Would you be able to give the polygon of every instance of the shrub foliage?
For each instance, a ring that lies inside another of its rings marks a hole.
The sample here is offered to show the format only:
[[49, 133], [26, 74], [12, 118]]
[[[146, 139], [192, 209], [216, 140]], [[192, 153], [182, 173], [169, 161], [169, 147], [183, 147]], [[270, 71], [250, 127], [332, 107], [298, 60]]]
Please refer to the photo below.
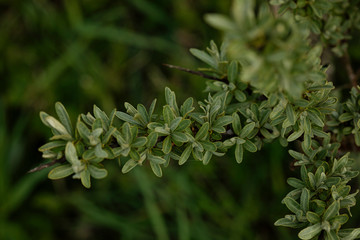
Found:
[[108, 174], [102, 163], [106, 160], [117, 160], [124, 174], [136, 167], [149, 164], [155, 175], [161, 177], [163, 168], [168, 166], [171, 161], [177, 161], [180, 166], [190, 159], [200, 161], [205, 165], [215, 156], [221, 157], [231, 148], [235, 148], [235, 158], [238, 163], [244, 161], [244, 151], [253, 152], [260, 151], [264, 144], [277, 140], [286, 148], [290, 142], [299, 142], [288, 151], [300, 172], [300, 178], [289, 177], [288, 183], [293, 189], [282, 201], [291, 213], [276, 221], [275, 225], [300, 229], [298, 236], [302, 239], [340, 239], [347, 240], [360, 238], [360, 229], [343, 229], [351, 214], [351, 207], [356, 205], [355, 197], [358, 192], [351, 189], [349, 181], [359, 174], [352, 169], [353, 161], [349, 152], [345, 151], [341, 144], [345, 139], [353, 145], [352, 152], [356, 152], [360, 144], [360, 88], [356, 82], [358, 76], [350, 77], [352, 88], [345, 102], [340, 104], [333, 94], [336, 90], [326, 74], [327, 67], [322, 65], [321, 56], [326, 49], [331, 48], [334, 54], [347, 58], [347, 41], [355, 29], [360, 27], [359, 1], [311, 1], [271, 0], [271, 5], [265, 2], [234, 0], [230, 17], [217, 14], [205, 15], [206, 22], [224, 33], [224, 40], [220, 47], [212, 41], [206, 51], [190, 49], [191, 53], [208, 66], [194, 73], [209, 79], [207, 85], [208, 98], [195, 104], [191, 97], [178, 105], [175, 93], [168, 88], [164, 89], [166, 105], [156, 108], [156, 98], [148, 108], [140, 103], [136, 107], [126, 102], [124, 111], [113, 110], [109, 115], [95, 105], [92, 113], [80, 114], [74, 125], [62, 104], [58, 102], [55, 106], [57, 118], [41, 111], [40, 119], [53, 133], [50, 141], [39, 148], [44, 158], [52, 161], [35, 169], [35, 171], [54, 164], [60, 164], [49, 172], [49, 179], [58, 179], [70, 176], [77, 179], [88, 189], [91, 185], [91, 178], [102, 179]]

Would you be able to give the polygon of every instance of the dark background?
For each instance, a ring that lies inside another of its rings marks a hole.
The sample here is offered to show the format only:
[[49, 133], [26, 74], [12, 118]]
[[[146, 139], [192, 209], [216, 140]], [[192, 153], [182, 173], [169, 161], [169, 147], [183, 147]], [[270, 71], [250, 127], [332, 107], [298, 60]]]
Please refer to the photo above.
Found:
[[[25, 174], [29, 169], [42, 163], [41, 154], [36, 150], [50, 138], [50, 132], [41, 122], [38, 116], [39, 110], [54, 114], [54, 103], [59, 100], [66, 106], [74, 123], [78, 114], [92, 111], [93, 103], [109, 113], [113, 108], [122, 109], [125, 101], [135, 104], [142, 103], [148, 106], [154, 98], [158, 98], [159, 107], [164, 101], [164, 87], [168, 86], [175, 90], [179, 102], [190, 96], [201, 101], [207, 94], [203, 92], [205, 79], [163, 67], [163, 62], [194, 69], [201, 66], [189, 53], [188, 49], [192, 47], [204, 49], [211, 39], [221, 43], [221, 35], [204, 23], [202, 15], [209, 12], [228, 13], [231, 1], [187, 0], [132, 0], [110, 1], [70, 0], [66, 1], [28, 0], [0, 1], [0, 225], [0, 240], [37, 239], [161, 239], [250, 239], [296, 239], [297, 231], [272, 226], [274, 222], [288, 212], [280, 200], [292, 189], [286, 183], [286, 177], [298, 175], [298, 171], [292, 171], [290, 166], [291, 160], [286, 151], [277, 142], [267, 146], [259, 153], [246, 155], [243, 163], [239, 166], [230, 154], [226, 157], [212, 159], [209, 165], [204, 166], [199, 162], [192, 161], [179, 168], [175, 162], [165, 169], [163, 178], [156, 178], [147, 165], [123, 175], [115, 162], [105, 163], [110, 175], [105, 180], [94, 180], [92, 188], [88, 190], [81, 186], [80, 181], [70, 179], [52, 181], [47, 179], [48, 169], [32, 174]], [[359, 218], [359, 207], [353, 209], [354, 217], [349, 225], [354, 227]], [[360, 59], [358, 46], [352, 48], [354, 58]]]

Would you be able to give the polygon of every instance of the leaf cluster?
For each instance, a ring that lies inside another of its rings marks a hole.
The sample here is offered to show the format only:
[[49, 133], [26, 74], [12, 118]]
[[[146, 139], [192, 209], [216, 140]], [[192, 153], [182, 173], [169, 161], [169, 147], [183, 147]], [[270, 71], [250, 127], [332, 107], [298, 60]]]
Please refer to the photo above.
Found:
[[[346, 152], [338, 151], [345, 136], [353, 133], [356, 145], [360, 147], [360, 93], [353, 87], [346, 102], [341, 104], [332, 96], [333, 84], [326, 80], [325, 69], [321, 64], [322, 47], [318, 45], [311, 46], [309, 42], [309, 31], [290, 14], [274, 17], [266, 4], [255, 5], [255, 1], [234, 0], [232, 18], [216, 14], [206, 15], [206, 21], [226, 34], [220, 49], [212, 40], [206, 51], [191, 48], [190, 52], [209, 67], [198, 69], [212, 75], [214, 80], [207, 81], [208, 98], [199, 102], [196, 108], [192, 97], [188, 98], [179, 106], [176, 99], [176, 94], [168, 88], [165, 89], [165, 105], [157, 112], [155, 99], [148, 109], [142, 104], [134, 106], [129, 103], [124, 103], [125, 111], [114, 110], [108, 115], [95, 105], [92, 113], [80, 114], [74, 127], [62, 103], [54, 104], [58, 119], [41, 111], [40, 117], [44, 124], [52, 130], [53, 138], [39, 149], [45, 158], [64, 163], [50, 171], [49, 178], [56, 179], [71, 176], [81, 179], [82, 184], [88, 188], [92, 185], [90, 178], [105, 178], [107, 173], [102, 161], [109, 160], [118, 160], [124, 174], [148, 162], [155, 175], [161, 177], [163, 168], [168, 166], [173, 159], [182, 165], [189, 161], [201, 161], [205, 166], [215, 156], [221, 157], [232, 147], [235, 151], [235, 159], [240, 164], [244, 159], [244, 151], [253, 152], [260, 151], [264, 144], [277, 140], [285, 147], [291, 142], [297, 141], [302, 150], [293, 149], [288, 152], [295, 160], [294, 165], [300, 168], [300, 178], [288, 178], [288, 184], [295, 188], [282, 201], [292, 213], [278, 220], [275, 225], [302, 229], [298, 235], [300, 239], [360, 239], [360, 229], [342, 229], [351, 215], [350, 208], [356, 205], [355, 195], [357, 191], [351, 193], [350, 180], [359, 173], [352, 170], [352, 160]], [[297, 1], [271, 1], [275, 4], [283, 4], [281, 10], [302, 8], [311, 9], [317, 18], [328, 16], [334, 10], [336, 2], [330, 2], [331, 7], [319, 4], [324, 1], [306, 1], [304, 6]]]
[[271, 4], [279, 6], [279, 14], [282, 14], [287, 11], [292, 11], [293, 14], [296, 20], [303, 24], [315, 34], [320, 36], [322, 42], [332, 47], [332, 51], [339, 56], [343, 55], [347, 48], [346, 40], [351, 39], [351, 32], [355, 29], [360, 29], [359, 5], [360, 1], [356, 0], [335, 1], [319, 0], [314, 1], [298, 0], [270, 0]]

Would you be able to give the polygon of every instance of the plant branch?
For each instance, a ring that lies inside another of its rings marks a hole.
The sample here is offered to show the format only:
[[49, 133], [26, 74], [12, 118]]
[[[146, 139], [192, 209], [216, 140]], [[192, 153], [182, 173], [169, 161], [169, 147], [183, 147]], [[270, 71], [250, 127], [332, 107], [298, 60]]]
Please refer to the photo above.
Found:
[[52, 166], [58, 163], [62, 163], [66, 161], [67, 160], [63, 157], [59, 159], [54, 159], [54, 160], [48, 163], [44, 164], [43, 164], [28, 171], [27, 173], [31, 173], [39, 171]]
[[343, 58], [342, 58], [345, 65], [346, 70], [350, 81], [353, 87], [359, 91], [357, 88], [358, 83], [357, 82], [360, 77], [360, 68], [355, 74], [355, 72], [351, 64], [351, 60], [349, 55], [347, 51], [345, 51]]
[[167, 64], [162, 64], [165, 66], [169, 68], [171, 68], [175, 69], [189, 73], [200, 76], [207, 79], [216, 80], [221, 81], [227, 83], [227, 79], [225, 78], [220, 78], [209, 75], [199, 71], [196, 71], [189, 69], [178, 66]]

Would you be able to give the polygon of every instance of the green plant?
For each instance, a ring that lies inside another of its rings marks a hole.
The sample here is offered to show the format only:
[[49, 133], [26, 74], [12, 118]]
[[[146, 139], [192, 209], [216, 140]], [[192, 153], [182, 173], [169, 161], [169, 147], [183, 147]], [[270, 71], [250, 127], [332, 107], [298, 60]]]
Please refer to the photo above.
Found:
[[[276, 8], [262, 2], [235, 0], [232, 7], [232, 18], [216, 14], [210, 14], [205, 17], [209, 24], [224, 32], [224, 40], [220, 48], [212, 41], [207, 51], [191, 49], [191, 53], [209, 66], [195, 71], [182, 69], [210, 79], [207, 83], [208, 98], [194, 106], [194, 98], [187, 98], [179, 108], [174, 91], [165, 88], [165, 104], [160, 112], [156, 112], [156, 100], [147, 108], [141, 104], [134, 106], [125, 102], [126, 112], [114, 110], [108, 115], [95, 105], [92, 113], [80, 114], [74, 126], [61, 102], [54, 105], [58, 119], [43, 112], [39, 113], [42, 122], [52, 130], [54, 137], [39, 149], [50, 162], [32, 170], [36, 171], [55, 164], [62, 163], [49, 172], [49, 179], [57, 179], [69, 176], [80, 179], [84, 187], [91, 188], [91, 178], [100, 179], [107, 176], [107, 171], [101, 163], [105, 160], [118, 160], [124, 174], [148, 162], [155, 176], [162, 177], [162, 168], [170, 165], [170, 160], [175, 160], [181, 165], [192, 159], [208, 164], [213, 156], [222, 156], [231, 148], [235, 148], [235, 158], [238, 163], [243, 162], [244, 151], [253, 152], [260, 151], [264, 144], [277, 140], [286, 148], [291, 142], [289, 153], [294, 159], [294, 165], [300, 169], [300, 178], [288, 178], [288, 184], [294, 188], [282, 201], [292, 213], [276, 221], [275, 225], [302, 229], [297, 236], [302, 239], [360, 239], [360, 229], [343, 229], [342, 225], [346, 223], [351, 215], [350, 208], [356, 205], [355, 197], [358, 191], [351, 191], [350, 180], [359, 174], [351, 169], [353, 161], [343, 142], [350, 142], [353, 146], [351, 152], [356, 153], [360, 144], [360, 88], [357, 84], [358, 74], [354, 73], [348, 58], [346, 41], [359, 25], [357, 1], [350, 1], [352, 14], [349, 19], [346, 11], [337, 11], [339, 2], [314, 1], [310, 2], [296, 1], [272, 1], [272, 4], [280, 4], [281, 15], [277, 15]], [[326, 73], [327, 67], [322, 64], [321, 55], [329, 46], [336, 54], [344, 58], [352, 85], [350, 97], [341, 104], [334, 95], [336, 89]], [[321, 24], [332, 18], [339, 19], [335, 29]], [[337, 31], [347, 35], [336, 36]], [[282, 13], [289, 8], [295, 11]], [[293, 145], [294, 140], [300, 145]]]

